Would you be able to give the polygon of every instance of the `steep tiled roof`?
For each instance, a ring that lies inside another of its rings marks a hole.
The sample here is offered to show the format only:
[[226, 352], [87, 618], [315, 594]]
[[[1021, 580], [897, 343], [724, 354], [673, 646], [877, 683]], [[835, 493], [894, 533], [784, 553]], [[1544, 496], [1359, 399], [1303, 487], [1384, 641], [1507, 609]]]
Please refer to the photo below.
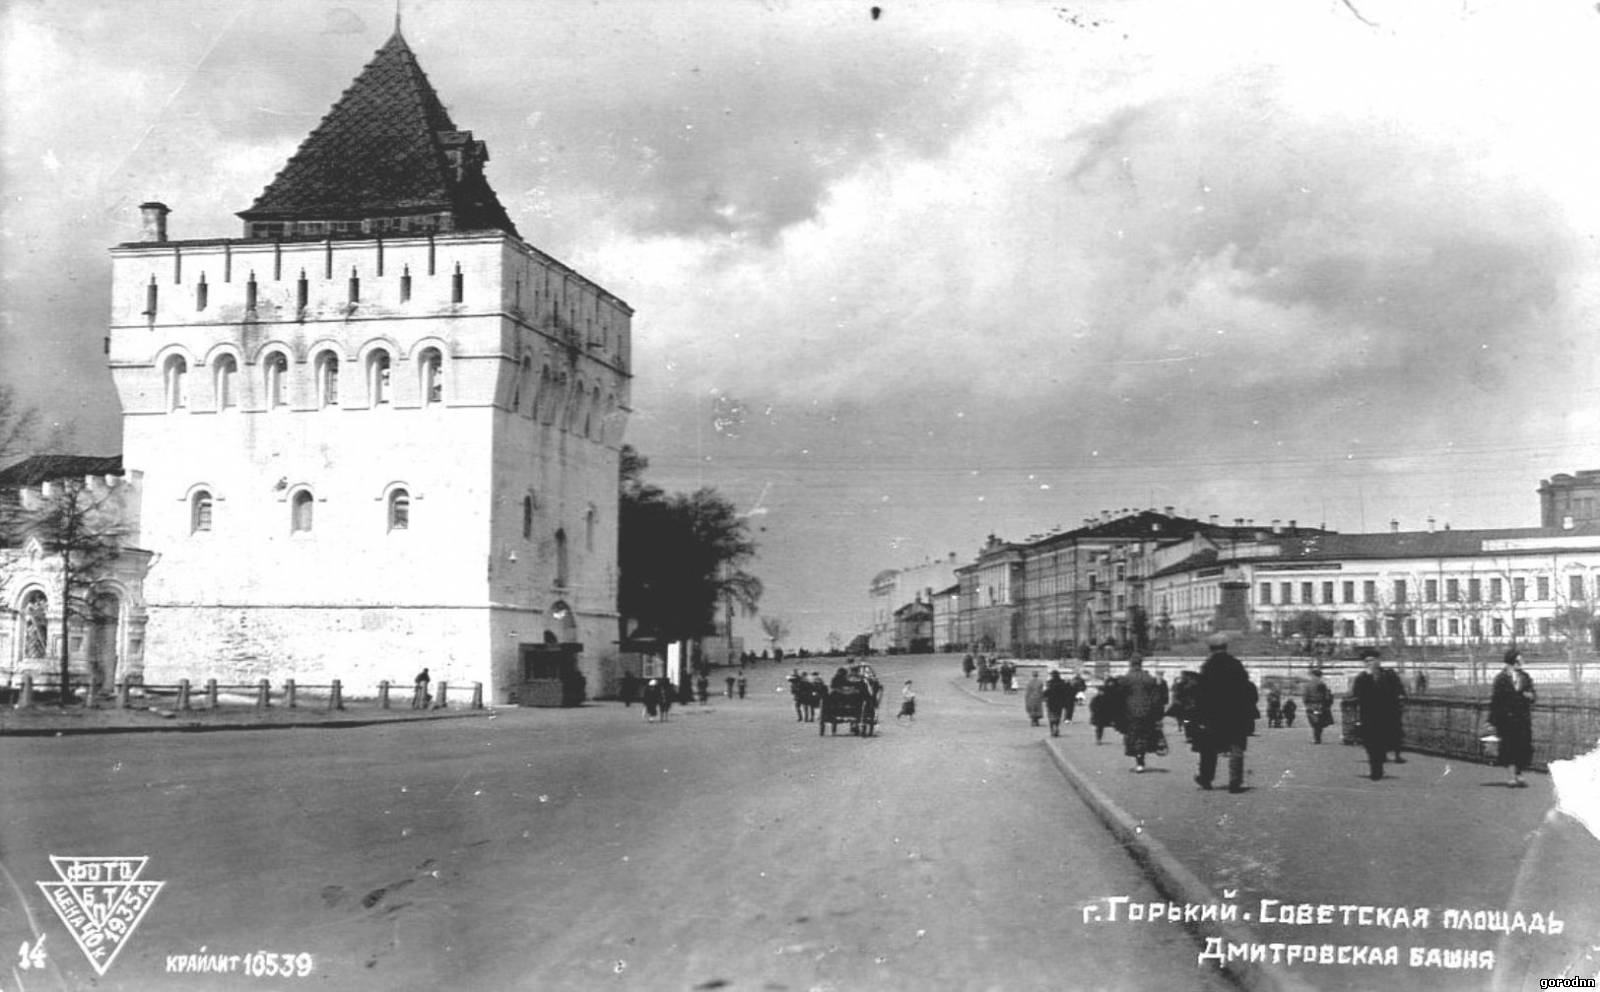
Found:
[[356, 219], [449, 211], [456, 230], [498, 229], [514, 235], [516, 231], [481, 170], [488, 153], [468, 132], [459, 132], [400, 33], [397, 29], [253, 204], [238, 215], [248, 221]]

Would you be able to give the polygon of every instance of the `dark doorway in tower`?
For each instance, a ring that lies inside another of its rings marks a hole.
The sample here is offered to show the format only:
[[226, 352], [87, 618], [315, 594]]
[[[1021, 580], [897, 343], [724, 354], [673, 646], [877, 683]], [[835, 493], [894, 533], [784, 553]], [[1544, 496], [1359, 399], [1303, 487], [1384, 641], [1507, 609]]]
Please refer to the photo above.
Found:
[[562, 600], [551, 605], [545, 616], [541, 642], [519, 644], [519, 665], [521, 682], [518, 694], [519, 705], [549, 707], [581, 705], [586, 694], [585, 679], [578, 667], [578, 657], [584, 646], [579, 642], [576, 620], [570, 607]]

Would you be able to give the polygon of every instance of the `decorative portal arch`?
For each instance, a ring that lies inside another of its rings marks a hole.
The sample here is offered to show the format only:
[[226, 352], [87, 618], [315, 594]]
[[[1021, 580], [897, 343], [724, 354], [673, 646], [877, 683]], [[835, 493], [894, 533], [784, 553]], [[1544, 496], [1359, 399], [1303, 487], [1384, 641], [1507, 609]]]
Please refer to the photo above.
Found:
[[119, 656], [121, 600], [114, 590], [100, 589], [95, 591], [90, 601], [86, 658], [91, 672], [95, 673], [95, 684], [103, 688], [116, 683]]
[[564, 600], [557, 600], [550, 605], [544, 619], [543, 641], [548, 644], [573, 644], [578, 642], [579, 636], [575, 613]]
[[35, 589], [23, 594], [19, 611], [20, 657], [25, 662], [41, 663], [48, 659], [49, 625], [49, 607], [48, 598], [42, 590]]

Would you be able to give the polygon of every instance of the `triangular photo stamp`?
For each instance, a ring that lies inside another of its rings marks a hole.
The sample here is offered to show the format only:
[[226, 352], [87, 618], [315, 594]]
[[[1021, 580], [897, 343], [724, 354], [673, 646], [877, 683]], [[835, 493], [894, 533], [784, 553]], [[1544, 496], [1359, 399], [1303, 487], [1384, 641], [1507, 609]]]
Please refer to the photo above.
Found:
[[38, 885], [97, 973], [103, 977], [166, 883], [162, 881], [141, 881], [139, 877], [146, 867], [148, 857], [67, 857], [51, 855], [50, 859], [61, 881], [38, 881]]

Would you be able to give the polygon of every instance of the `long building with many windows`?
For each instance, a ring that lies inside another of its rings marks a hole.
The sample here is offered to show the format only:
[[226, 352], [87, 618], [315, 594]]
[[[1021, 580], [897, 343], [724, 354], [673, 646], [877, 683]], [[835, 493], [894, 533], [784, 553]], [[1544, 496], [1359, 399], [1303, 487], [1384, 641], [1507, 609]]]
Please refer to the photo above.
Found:
[[1217, 629], [1349, 647], [1408, 644], [1445, 647], [1535, 642], [1594, 643], [1600, 584], [1600, 524], [1589, 503], [1600, 472], [1584, 472], [1547, 479], [1540, 487], [1541, 527], [1474, 530], [1428, 529], [1347, 535], [1275, 520], [1266, 526], [1238, 518], [1229, 524], [1175, 516], [1171, 507], [1101, 515], [1074, 529], [1012, 543], [991, 535], [972, 562], [957, 568], [953, 613], [944, 621], [950, 640], [936, 637], [939, 647], [1055, 658], [1107, 650], [1138, 650], [1200, 638]]

